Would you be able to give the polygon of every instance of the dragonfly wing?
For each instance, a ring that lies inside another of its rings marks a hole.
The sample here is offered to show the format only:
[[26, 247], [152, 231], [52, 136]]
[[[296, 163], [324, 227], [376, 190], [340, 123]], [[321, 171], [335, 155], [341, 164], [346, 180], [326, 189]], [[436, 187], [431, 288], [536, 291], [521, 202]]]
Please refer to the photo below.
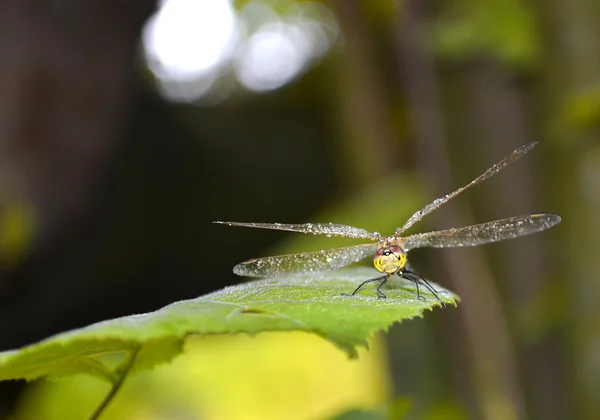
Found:
[[494, 165], [478, 177], [463, 187], [443, 197], [437, 199], [412, 215], [404, 225], [404, 226], [396, 231], [395, 236], [397, 237], [425, 216], [443, 205], [466, 190], [475, 185], [491, 177], [510, 164], [524, 155], [537, 145], [537, 142], [533, 142], [520, 147], [512, 152], [512, 153]]
[[381, 237], [378, 233], [372, 233], [360, 228], [338, 224], [328, 223], [316, 223], [294, 224], [270, 223], [236, 222], [231, 222], [215, 221], [216, 224], [224, 224], [229, 226], [244, 227], [267, 229], [289, 231], [298, 232], [308, 234], [323, 234], [329, 236], [333, 235], [351, 238], [377, 240]]
[[403, 247], [405, 251], [412, 249], [423, 247], [455, 247], [474, 246], [518, 237], [535, 233], [557, 225], [561, 220], [560, 216], [548, 213], [539, 213], [528, 215], [518, 216], [460, 228], [454, 228], [446, 230], [417, 234], [406, 237]]
[[234, 267], [233, 272], [238, 275], [243, 276], [264, 278], [301, 272], [314, 272], [332, 270], [346, 266], [364, 259], [368, 257], [372, 257], [379, 247], [378, 243], [365, 244], [319, 251], [268, 257], [248, 260], [239, 264]]

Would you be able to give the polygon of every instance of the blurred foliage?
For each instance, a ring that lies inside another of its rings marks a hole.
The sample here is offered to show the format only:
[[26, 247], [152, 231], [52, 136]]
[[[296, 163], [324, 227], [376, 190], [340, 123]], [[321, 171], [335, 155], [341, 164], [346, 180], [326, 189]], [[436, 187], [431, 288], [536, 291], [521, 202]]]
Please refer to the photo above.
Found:
[[[192, 337], [186, 341], [185, 352], [170, 364], [156, 367], [150, 372], [142, 372], [128, 380], [127, 384], [103, 417], [112, 419], [199, 418], [210, 420], [229, 419], [291, 419], [324, 418], [349, 406], [371, 408], [384, 404], [390, 394], [390, 385], [385, 362], [385, 347], [379, 337], [374, 337], [369, 350], [359, 349], [359, 360], [352, 360], [319, 337], [299, 332], [265, 333], [252, 337], [244, 335], [225, 335]], [[40, 382], [28, 390], [12, 420], [34, 418], [42, 420], [69, 419], [85, 419], [108, 391], [108, 384], [88, 376], [77, 376], [57, 382]]]
[[483, 3], [466, 0], [453, 0], [440, 3], [440, 13], [432, 29], [432, 38], [437, 52], [441, 55], [456, 59], [472, 59], [476, 57], [492, 57], [507, 65], [519, 68], [526, 68], [537, 63], [541, 48], [539, 28], [536, 15], [527, 2], [520, 0], [494, 0]]
[[461, 420], [469, 418], [465, 412], [456, 403], [449, 401], [439, 401], [423, 413], [415, 413], [412, 409], [413, 404], [409, 398], [398, 398], [386, 407], [375, 410], [363, 410], [353, 409], [340, 414], [331, 420], [399, 420], [417, 418], [425, 420]]
[[562, 112], [564, 122], [577, 130], [586, 131], [600, 127], [600, 88], [597, 87], [588, 89], [575, 93], [565, 101], [564, 108]]
[[0, 201], [0, 267], [10, 268], [16, 266], [22, 262], [28, 254], [34, 242], [34, 228], [35, 230], [34, 209], [25, 202], [15, 202], [6, 203], [3, 207]]
[[532, 346], [544, 341], [543, 338], [555, 333], [564, 327], [565, 320], [568, 312], [568, 304], [565, 300], [561, 298], [563, 292], [560, 283], [560, 279], [550, 279], [533, 299], [522, 306], [515, 312], [511, 314], [513, 324], [517, 326], [517, 331], [515, 331], [516, 338], [522, 341], [522, 345]]
[[332, 420], [386, 420], [387, 416], [383, 410], [372, 411], [360, 410], [353, 410], [347, 411], [337, 416]]

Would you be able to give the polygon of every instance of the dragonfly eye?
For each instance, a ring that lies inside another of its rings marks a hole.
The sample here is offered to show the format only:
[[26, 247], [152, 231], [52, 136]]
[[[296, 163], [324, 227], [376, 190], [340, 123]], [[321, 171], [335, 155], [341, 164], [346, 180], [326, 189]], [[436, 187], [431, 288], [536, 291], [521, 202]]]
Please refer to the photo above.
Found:
[[405, 252], [399, 246], [391, 246], [388, 248], [381, 248], [374, 254], [374, 267], [380, 272], [392, 274], [404, 268], [407, 260]]

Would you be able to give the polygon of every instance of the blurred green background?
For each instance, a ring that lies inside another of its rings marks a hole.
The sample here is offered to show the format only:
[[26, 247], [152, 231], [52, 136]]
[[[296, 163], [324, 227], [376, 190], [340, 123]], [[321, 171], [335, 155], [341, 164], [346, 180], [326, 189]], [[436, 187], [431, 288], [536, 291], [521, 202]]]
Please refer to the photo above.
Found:
[[[600, 418], [600, 264], [596, 242], [600, 234], [600, 5], [597, 0], [500, 0], [294, 1], [164, 0], [38, 2], [31, 0], [7, 0], [0, 9], [0, 351], [19, 347], [65, 330], [114, 317], [150, 311], [177, 300], [191, 298], [239, 281], [230, 271], [234, 264], [250, 257], [338, 246], [354, 242], [212, 225], [212, 220], [346, 223], [388, 234], [426, 203], [465, 184], [520, 145], [536, 140], [541, 143], [525, 158], [417, 224], [412, 233], [544, 211], [560, 214], [564, 221], [550, 232], [470, 249], [414, 251], [409, 258], [422, 275], [460, 294], [460, 307], [426, 313], [425, 318], [397, 324], [355, 362], [321, 340], [300, 333], [192, 340], [184, 357], [131, 381], [109, 418], [171, 419], [330, 418], [352, 409], [379, 410], [399, 397], [409, 419], [532, 419]], [[84, 418], [108, 389], [85, 377], [54, 384], [0, 383], [0, 418]]]

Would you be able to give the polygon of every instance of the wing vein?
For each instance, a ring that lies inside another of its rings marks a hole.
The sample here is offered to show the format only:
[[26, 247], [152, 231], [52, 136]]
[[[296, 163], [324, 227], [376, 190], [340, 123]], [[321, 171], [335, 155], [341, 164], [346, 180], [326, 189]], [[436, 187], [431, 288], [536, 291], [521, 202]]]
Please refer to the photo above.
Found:
[[445, 196], [437, 199], [412, 215], [403, 226], [396, 231], [395, 236], [398, 237], [403, 232], [419, 221], [425, 216], [443, 205], [466, 190], [487, 179], [494, 175], [516, 160], [524, 155], [537, 145], [537, 142], [532, 142], [517, 149], [476, 178], [468, 184]]
[[403, 247], [405, 251], [412, 249], [424, 247], [455, 247], [474, 246], [518, 237], [535, 233], [552, 227], [558, 224], [561, 220], [560, 216], [549, 213], [539, 213], [512, 217], [460, 228], [453, 228], [446, 230], [423, 233], [412, 235], [404, 238], [405, 243]]
[[378, 243], [372, 243], [318, 251], [267, 257], [248, 260], [239, 264], [234, 267], [233, 272], [238, 275], [242, 276], [264, 278], [302, 272], [315, 272], [333, 270], [341, 268], [364, 259], [374, 254], [378, 247]]
[[381, 236], [377, 233], [372, 233], [360, 228], [340, 224], [328, 223], [316, 223], [294, 224], [272, 223], [242, 222], [235, 222], [215, 221], [216, 224], [224, 224], [229, 226], [268, 229], [274, 230], [289, 231], [315, 235], [322, 234], [328, 236], [339, 236], [358, 239], [378, 240]]

